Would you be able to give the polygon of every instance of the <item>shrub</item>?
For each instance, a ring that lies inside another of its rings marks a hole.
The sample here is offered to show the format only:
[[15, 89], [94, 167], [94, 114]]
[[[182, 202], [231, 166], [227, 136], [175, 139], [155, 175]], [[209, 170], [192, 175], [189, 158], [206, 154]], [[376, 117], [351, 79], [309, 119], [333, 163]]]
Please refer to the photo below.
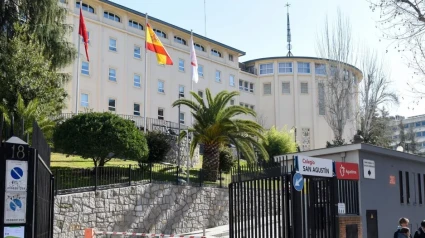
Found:
[[271, 128], [271, 129], [266, 132], [264, 136], [265, 138], [262, 143], [271, 158], [273, 158], [273, 156], [281, 155], [289, 153], [296, 152], [297, 145], [295, 144], [293, 133], [292, 133], [284, 128], [280, 131], [278, 130], [274, 127]]
[[149, 149], [148, 160], [150, 162], [163, 162], [165, 159], [172, 146], [172, 138], [168, 135], [160, 132], [154, 131], [146, 133], [147, 144]]
[[236, 166], [237, 161], [234, 157], [232, 151], [228, 148], [225, 148], [221, 149], [219, 157], [220, 162], [219, 167], [220, 170], [225, 173], [229, 173], [234, 166]]

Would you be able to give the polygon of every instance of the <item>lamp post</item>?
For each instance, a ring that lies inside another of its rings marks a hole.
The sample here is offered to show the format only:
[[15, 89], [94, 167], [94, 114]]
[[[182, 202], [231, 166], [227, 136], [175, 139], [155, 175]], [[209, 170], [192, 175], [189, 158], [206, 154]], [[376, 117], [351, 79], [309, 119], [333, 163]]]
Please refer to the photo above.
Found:
[[[179, 184], [179, 180], [180, 162], [180, 158], [181, 154], [180, 149], [181, 149], [180, 142], [181, 124], [180, 119], [180, 103], [178, 106], [178, 141], [177, 139], [178, 145], [178, 149], [177, 162], [178, 166], [177, 171], [177, 185]], [[180, 89], [179, 90], [178, 95], [178, 99], [180, 99], [182, 95], [181, 96]]]

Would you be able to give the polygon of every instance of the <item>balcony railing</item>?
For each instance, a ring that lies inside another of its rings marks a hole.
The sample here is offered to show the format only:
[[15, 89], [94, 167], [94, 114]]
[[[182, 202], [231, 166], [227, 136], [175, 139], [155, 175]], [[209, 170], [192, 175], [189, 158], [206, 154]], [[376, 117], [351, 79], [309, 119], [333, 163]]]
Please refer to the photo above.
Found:
[[257, 68], [256, 70], [255, 66], [245, 66], [245, 64], [241, 63], [240, 62], [239, 67], [241, 71], [256, 75], [257, 75]]

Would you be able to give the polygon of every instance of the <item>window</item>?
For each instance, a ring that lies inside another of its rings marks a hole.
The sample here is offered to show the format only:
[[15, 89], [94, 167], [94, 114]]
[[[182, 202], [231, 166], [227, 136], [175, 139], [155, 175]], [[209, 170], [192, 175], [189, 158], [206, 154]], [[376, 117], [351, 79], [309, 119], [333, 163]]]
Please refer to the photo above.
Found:
[[417, 174], [418, 188], [419, 192], [418, 190], [419, 194], [418, 192], [419, 198], [419, 204], [421, 205], [423, 204], [422, 195], [422, 187], [421, 182], [422, 182], [421, 178], [421, 174]]
[[[83, 3], [82, 6], [82, 10], [85, 11], [92, 13], [96, 13], [95, 12], [94, 8], [87, 4]], [[78, 0], [76, 3], [76, 8], [80, 8], [80, 3]], [[62, 1], [60, 2], [66, 3], [66, 1]]]
[[272, 91], [271, 93], [271, 83], [264, 83], [263, 86], [263, 94], [266, 95], [271, 95]]
[[254, 110], [254, 106], [252, 105], [250, 105], [250, 109]]
[[[399, 171], [399, 191], [400, 199], [400, 203], [404, 203], [404, 196], [403, 181], [403, 175], [402, 171]], [[424, 176], [424, 182], [425, 180], [425, 174]]]
[[235, 84], [234, 75], [230, 75], [229, 78], [229, 85], [233, 87], [235, 86]]
[[108, 101], [108, 110], [111, 111], [115, 112], [116, 110], [116, 101], [115, 99], [111, 99], [111, 97]]
[[110, 38], [109, 41], [109, 50], [112, 51], [116, 52], [117, 50], [117, 43], [116, 39]]
[[234, 105], [235, 102], [234, 99], [231, 99], [230, 101], [230, 105]]
[[109, 68], [109, 80], [112, 81], [117, 82], [116, 75], [116, 70], [112, 68]]
[[325, 115], [325, 90], [324, 83], [319, 83], [318, 86], [318, 94], [319, 110], [319, 115]]
[[163, 31], [157, 29], [153, 29], [153, 30], [156, 34], [158, 37], [167, 38], [166, 32], [165, 34]]
[[254, 83], [250, 83], [246, 81], [242, 81], [244, 80], [239, 79], [239, 90], [241, 91], [252, 92], [253, 94], [254, 90]]
[[179, 71], [180, 71], [184, 72], [185, 68], [185, 64], [183, 63], [185, 63], [183, 59], [179, 59]]
[[405, 128], [409, 128], [409, 124], [405, 124], [404, 127]]
[[279, 63], [278, 65], [279, 69], [279, 73], [291, 73], [293, 72], [292, 63], [293, 62], [288, 62], [286, 63]]
[[198, 97], [199, 95], [202, 99], [203, 97], [203, 91], [198, 90], [200, 91], [198, 91]]
[[246, 81], [244, 81], [244, 91], [248, 91], [248, 87], [249, 83]]
[[134, 103], [134, 110], [133, 115], [136, 116], [140, 116], [140, 104]]
[[215, 78], [216, 82], [221, 82], [221, 72], [217, 70], [216, 69]]
[[160, 108], [158, 108], [158, 119], [160, 120], [164, 120], [164, 109]]
[[179, 97], [185, 97], [185, 87], [181, 85], [179, 85]]
[[282, 94], [290, 94], [291, 89], [290, 88], [290, 82], [283, 82], [282, 85]]
[[158, 92], [161, 93], [165, 93], [164, 86], [164, 82], [160, 80], [158, 82]]
[[260, 75], [272, 74], [274, 73], [273, 70], [273, 63], [268, 63], [270, 64], [260, 64]]
[[250, 83], [249, 86], [250, 86], [249, 91], [253, 93], [254, 91], [254, 83]]
[[187, 41], [181, 38], [182, 37], [174, 36], [174, 42], [176, 42], [180, 44], [187, 45], [186, 42]]
[[425, 121], [422, 121], [422, 126], [425, 126]]
[[308, 94], [308, 83], [301, 83], [301, 94]]
[[134, 48], [134, 58], [141, 59], [141, 47], [135, 45]]
[[104, 12], [104, 18], [110, 19], [110, 20], [118, 22], [121, 22], [121, 20], [119, 16], [109, 12], [105, 11]]
[[239, 90], [242, 91], [244, 90], [243, 85], [243, 83], [244, 81], [240, 79], [239, 82]]
[[326, 68], [324, 64], [315, 64], [315, 74], [324, 75], [326, 75]]
[[129, 20], [129, 26], [137, 29], [142, 30], [144, 29], [142, 24], [139, 23], [133, 20]]
[[416, 127], [420, 127], [421, 126], [421, 122], [416, 122]]
[[349, 71], [345, 69], [344, 69], [343, 73], [344, 71], [344, 80], [348, 80], [349, 78]]
[[203, 77], [204, 76], [203, 67], [202, 65], [198, 65], [198, 75], [199, 77]]
[[214, 49], [211, 49], [211, 54], [214, 56], [220, 57], [221, 59], [222, 55], [219, 51], [218, 51]]
[[205, 50], [204, 46], [201, 45], [197, 43], [194, 43], [194, 47], [195, 49], [200, 51], [205, 52]]
[[88, 94], [82, 93], [81, 96], [80, 105], [83, 107], [89, 107], [89, 98]]
[[180, 124], [185, 124], [185, 114], [182, 112], [180, 112], [179, 117]]
[[89, 63], [85, 61], [82, 62], [81, 73], [85, 75], [89, 75]]
[[310, 63], [302, 62], [298, 62], [298, 73], [310, 73]]
[[417, 132], [416, 135], [416, 137], [421, 137], [422, 136], [422, 132]]
[[141, 86], [141, 79], [140, 75], [134, 74], [133, 83], [134, 87], [136, 87], [140, 88]]
[[409, 204], [410, 204], [410, 187], [409, 176], [409, 172], [406, 171], [405, 173], [406, 179], [406, 203]]
[[234, 55], [229, 54], [229, 61], [233, 61], [232, 62], [234, 61], [233, 56]]

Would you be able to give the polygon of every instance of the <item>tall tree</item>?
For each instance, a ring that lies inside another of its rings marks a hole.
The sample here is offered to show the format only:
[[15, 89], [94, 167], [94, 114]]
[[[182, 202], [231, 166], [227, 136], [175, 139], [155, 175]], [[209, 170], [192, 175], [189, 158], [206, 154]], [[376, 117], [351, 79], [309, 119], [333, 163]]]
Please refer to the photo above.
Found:
[[399, 135], [398, 139], [399, 139], [398, 145], [404, 148], [405, 150], [406, 144], [406, 140], [405, 125], [404, 125], [402, 120], [401, 120], [398, 126], [399, 128]]
[[407, 136], [408, 142], [408, 146], [407, 151], [416, 154], [418, 151], [418, 143], [416, 139], [416, 132], [414, 132], [413, 126], [409, 126], [409, 131]]
[[[192, 133], [193, 137], [190, 147], [190, 156], [193, 157], [194, 152], [199, 143], [204, 145], [204, 154], [202, 167], [205, 175], [205, 179], [209, 181], [216, 181], [219, 168], [219, 158], [220, 150], [225, 146], [229, 144], [234, 144], [247, 160], [254, 161], [255, 157], [254, 147], [258, 149], [263, 157], [268, 159], [268, 155], [262, 144], [257, 141], [257, 138], [264, 139], [263, 134], [263, 129], [256, 121], [234, 118], [240, 115], [251, 115], [255, 117], [256, 113], [251, 109], [236, 105], [228, 106], [231, 99], [240, 94], [235, 91], [233, 92], [221, 91], [214, 98], [209, 89], [206, 89], [206, 102], [196, 92], [190, 92], [195, 101], [184, 99], [179, 99], [173, 103], [173, 107], [180, 105], [186, 105], [192, 110], [192, 114], [195, 120], [193, 126], [188, 131]], [[186, 132], [183, 132], [181, 136], [185, 136]]]
[[[390, 125], [391, 120], [389, 116], [389, 112], [384, 108], [378, 110], [373, 116], [370, 124], [370, 128], [366, 134], [361, 130], [358, 131], [358, 135], [361, 135], [363, 138], [363, 142], [387, 148], [391, 147], [392, 137], [392, 128]], [[361, 120], [361, 128], [366, 127], [363, 125], [365, 121], [363, 117]]]

